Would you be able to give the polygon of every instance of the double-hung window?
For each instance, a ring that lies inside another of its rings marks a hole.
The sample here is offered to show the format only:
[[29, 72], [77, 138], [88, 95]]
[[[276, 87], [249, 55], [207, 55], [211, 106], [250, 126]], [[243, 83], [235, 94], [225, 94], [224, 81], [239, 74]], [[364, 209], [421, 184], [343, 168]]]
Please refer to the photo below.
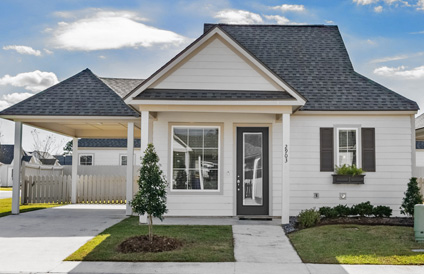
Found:
[[82, 165], [93, 165], [93, 155], [80, 155], [79, 158], [79, 164]]
[[337, 166], [347, 165], [351, 166], [352, 165], [358, 166], [358, 128], [337, 128]]
[[216, 126], [172, 126], [172, 180], [171, 189], [179, 191], [183, 190], [194, 191], [192, 190], [203, 191], [219, 191], [219, 174], [220, 128]]

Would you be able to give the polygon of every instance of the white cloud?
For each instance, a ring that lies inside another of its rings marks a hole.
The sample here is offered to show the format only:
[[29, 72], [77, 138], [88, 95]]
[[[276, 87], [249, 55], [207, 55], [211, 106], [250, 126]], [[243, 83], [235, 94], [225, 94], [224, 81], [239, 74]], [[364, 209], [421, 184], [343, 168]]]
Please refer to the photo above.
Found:
[[264, 17], [269, 20], [277, 21], [275, 22], [278, 24], [290, 24], [290, 20], [285, 17], [277, 15], [265, 15]]
[[102, 55], [100, 55], [99, 58], [102, 59], [106, 59], [106, 56]]
[[406, 66], [392, 67], [382, 66], [384, 67], [377, 68], [374, 70], [374, 74], [387, 77], [401, 77], [409, 79], [417, 79], [424, 78], [424, 66], [422, 66], [414, 68], [408, 70]]
[[15, 76], [6, 75], [0, 78], [0, 85], [11, 85], [17, 87], [23, 87], [27, 90], [34, 92], [38, 92], [58, 83], [57, 76], [52, 72], [44, 72], [37, 70], [36, 71], [23, 73], [18, 74]]
[[417, 3], [417, 8], [415, 9], [420, 10], [424, 10], [424, 0], [419, 0]]
[[334, 21], [330, 20], [325, 20], [325, 23], [328, 24], [334, 24]]
[[383, 7], [381, 6], [376, 6], [375, 8], [374, 6], [374, 11], [377, 13], [381, 13], [383, 11]]
[[283, 12], [290, 12], [288, 11], [295, 12], [300, 12], [305, 11], [305, 9], [304, 5], [296, 5], [284, 4], [280, 6], [275, 6], [270, 8], [276, 10], [281, 10]]
[[379, 0], [354, 0], [352, 1], [358, 5], [368, 5], [379, 2]]
[[[137, 48], [138, 47], [150, 47], [156, 45], [171, 45], [178, 46], [188, 41], [185, 37], [171, 31], [164, 30], [149, 26], [139, 22], [146, 19], [138, 17], [135, 13], [128, 11], [112, 11], [94, 10], [92, 9], [83, 13], [85, 17], [68, 22], [59, 22], [55, 30], [52, 31], [53, 39], [53, 43], [55, 47], [69, 50], [80, 50], [87, 51], [111, 49], [117, 49], [127, 47]], [[61, 17], [68, 18], [72, 18], [71, 14], [61, 12]]]
[[412, 32], [408, 34], [424, 34], [424, 31], [420, 31], [416, 32]]
[[53, 54], [53, 51], [47, 49], [43, 49], [45, 53], [49, 55]]
[[222, 23], [235, 24], [254, 24], [263, 23], [263, 21], [262, 17], [258, 14], [251, 12], [243, 10], [227, 9], [216, 12], [214, 18], [220, 19], [218, 20]]
[[2, 110], [10, 106], [28, 98], [35, 94], [31, 93], [27, 93], [23, 92], [25, 93], [14, 93], [3, 95], [0, 100], [0, 110]]
[[41, 56], [41, 51], [33, 49], [32, 47], [19, 45], [9, 45], [7, 46], [3, 46], [3, 50], [14, 50], [21, 54], [24, 54], [37, 56]]
[[418, 53], [408, 54], [404, 54], [400, 55], [392, 56], [385, 57], [371, 60], [370, 63], [382, 63], [386, 62], [402, 60], [414, 57], [424, 56], [424, 52], [416, 52]]

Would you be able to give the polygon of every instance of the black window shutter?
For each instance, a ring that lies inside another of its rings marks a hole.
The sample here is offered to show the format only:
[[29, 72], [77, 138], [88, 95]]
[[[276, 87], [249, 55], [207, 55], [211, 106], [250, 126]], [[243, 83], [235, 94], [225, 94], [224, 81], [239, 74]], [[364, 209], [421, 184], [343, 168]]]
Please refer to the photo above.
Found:
[[362, 128], [362, 169], [365, 171], [370, 172], [374, 172], [376, 171], [375, 148], [375, 128]]
[[333, 128], [320, 128], [320, 171], [334, 171], [334, 137], [333, 132], [334, 132]]

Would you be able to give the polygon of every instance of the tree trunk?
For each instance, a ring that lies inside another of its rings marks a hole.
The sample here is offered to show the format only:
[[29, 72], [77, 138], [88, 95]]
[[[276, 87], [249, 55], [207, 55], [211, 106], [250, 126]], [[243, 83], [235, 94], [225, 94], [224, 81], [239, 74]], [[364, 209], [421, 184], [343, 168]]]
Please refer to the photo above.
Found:
[[152, 242], [153, 240], [153, 224], [152, 215], [150, 214], [148, 215], [149, 223], [149, 241]]

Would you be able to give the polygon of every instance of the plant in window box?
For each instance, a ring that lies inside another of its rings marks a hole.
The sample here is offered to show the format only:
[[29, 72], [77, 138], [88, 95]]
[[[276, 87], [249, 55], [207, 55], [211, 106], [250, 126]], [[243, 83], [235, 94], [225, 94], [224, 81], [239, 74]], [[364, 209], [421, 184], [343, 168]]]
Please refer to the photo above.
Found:
[[335, 174], [332, 174], [333, 178], [333, 184], [364, 184], [364, 180], [365, 174], [364, 176], [362, 168], [357, 168], [356, 165], [348, 165], [344, 164], [344, 165], [335, 167]]

